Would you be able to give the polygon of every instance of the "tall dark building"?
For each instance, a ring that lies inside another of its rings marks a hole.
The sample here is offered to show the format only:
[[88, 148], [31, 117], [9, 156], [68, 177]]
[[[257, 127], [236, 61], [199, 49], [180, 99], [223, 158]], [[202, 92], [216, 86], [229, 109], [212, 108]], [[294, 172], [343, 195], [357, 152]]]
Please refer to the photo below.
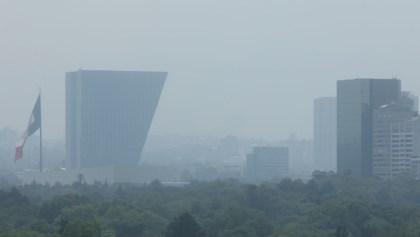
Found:
[[381, 106], [398, 100], [401, 94], [401, 82], [397, 79], [353, 79], [349, 80], [341, 80], [337, 81], [337, 173], [361, 177], [368, 177], [372, 175], [372, 144], [373, 122], [372, 116], [373, 110]]
[[105, 71], [80, 70], [66, 73], [66, 165], [68, 169], [127, 166], [134, 166], [138, 164], [140, 157], [160, 96], [167, 74], [166, 72]]

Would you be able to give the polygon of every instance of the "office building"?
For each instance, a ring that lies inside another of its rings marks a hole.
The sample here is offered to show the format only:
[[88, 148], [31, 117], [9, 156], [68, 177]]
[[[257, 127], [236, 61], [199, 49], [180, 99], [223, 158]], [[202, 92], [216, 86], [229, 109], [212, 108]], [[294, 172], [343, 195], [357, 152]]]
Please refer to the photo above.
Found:
[[[415, 175], [418, 181], [420, 178], [420, 117], [418, 116], [410, 120], [405, 122], [406, 126], [405, 133], [407, 133], [403, 136], [410, 140], [411, 136], [413, 140], [412, 143], [412, 147], [408, 146], [405, 146], [407, 150], [406, 149], [407, 154], [412, 148], [411, 161], [411, 174]], [[407, 143], [411, 141], [406, 141]]]
[[373, 110], [382, 106], [398, 100], [401, 95], [401, 82], [397, 79], [353, 79], [349, 80], [341, 80], [337, 81], [337, 173], [343, 175], [351, 175], [357, 177], [368, 177], [372, 176], [372, 141], [373, 125], [372, 116]]
[[411, 107], [410, 109], [413, 111], [418, 112], [418, 96], [415, 95], [411, 92], [406, 91], [402, 91], [402, 92], [401, 96], [404, 97], [408, 98], [410, 100], [406, 100], [410, 103]]
[[289, 152], [288, 148], [282, 147], [253, 147], [253, 153], [247, 154], [245, 175], [246, 179], [250, 181], [254, 181], [258, 182], [266, 180], [270, 180], [274, 178], [283, 178], [288, 176], [289, 170]]
[[417, 112], [413, 111], [413, 101], [408, 97], [403, 96], [396, 102], [386, 105], [384, 105], [374, 110], [373, 115], [373, 137], [372, 148], [373, 176], [380, 177], [384, 179], [389, 179], [398, 175], [411, 169], [411, 159], [414, 153], [413, 154], [414, 138], [412, 122], [407, 123], [417, 116]]
[[81, 70], [66, 73], [66, 169], [76, 169], [106, 167], [132, 167], [138, 164], [160, 96], [167, 74], [166, 72], [107, 71]]
[[322, 97], [314, 100], [314, 169], [322, 171], [336, 171], [337, 149], [337, 101], [336, 97]]

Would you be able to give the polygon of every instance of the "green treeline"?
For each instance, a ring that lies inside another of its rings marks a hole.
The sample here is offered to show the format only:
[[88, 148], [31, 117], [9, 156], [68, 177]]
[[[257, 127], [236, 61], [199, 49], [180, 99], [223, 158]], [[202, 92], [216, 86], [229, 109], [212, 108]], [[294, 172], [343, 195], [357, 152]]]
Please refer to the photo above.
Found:
[[300, 180], [285, 179], [276, 183], [266, 183], [259, 185], [243, 184], [236, 180], [231, 180], [208, 182], [194, 182], [182, 188], [176, 187], [163, 187], [159, 181], [155, 181], [148, 185], [120, 184], [110, 185], [98, 182], [88, 185], [81, 181], [68, 185], [42, 185], [34, 183], [11, 189], [1, 182], [0, 201], [0, 237], [36, 237], [40, 236], [71, 237], [160, 237], [330, 237], [420, 237], [420, 182], [408, 176], [402, 176], [392, 180], [385, 181], [377, 179], [359, 179], [348, 177], [340, 177], [330, 173], [316, 172], [310, 182], [305, 183]]

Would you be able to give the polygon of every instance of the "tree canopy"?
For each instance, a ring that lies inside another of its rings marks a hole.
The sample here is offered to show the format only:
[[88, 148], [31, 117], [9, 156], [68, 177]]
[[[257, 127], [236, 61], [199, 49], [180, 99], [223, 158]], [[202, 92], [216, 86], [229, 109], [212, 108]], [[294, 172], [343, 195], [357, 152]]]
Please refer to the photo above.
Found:
[[33, 236], [62, 237], [73, 236], [136, 237], [193, 237], [233, 237], [237, 236], [264, 237], [418, 237], [420, 233], [420, 181], [407, 176], [402, 176], [393, 180], [363, 179], [336, 176], [332, 173], [316, 172], [308, 183], [298, 180], [284, 179], [279, 182], [269, 182], [258, 185], [241, 183], [237, 180], [219, 180], [211, 182], [203, 182], [193, 181], [185, 187], [166, 187], [156, 180], [149, 185], [95, 183], [90, 185], [83, 182], [76, 182], [72, 185], [43, 185], [35, 183], [18, 187], [0, 187], [0, 236]]

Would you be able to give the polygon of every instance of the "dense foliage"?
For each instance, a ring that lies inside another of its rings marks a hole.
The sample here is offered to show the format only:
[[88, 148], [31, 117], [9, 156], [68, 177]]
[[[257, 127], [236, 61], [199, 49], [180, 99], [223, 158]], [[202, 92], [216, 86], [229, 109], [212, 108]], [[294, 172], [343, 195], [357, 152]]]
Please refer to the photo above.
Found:
[[148, 185], [118, 184], [111, 185], [97, 182], [89, 186], [81, 181], [68, 185], [42, 185], [34, 183], [20, 187], [0, 191], [0, 237], [8, 236], [91, 237], [110, 236], [123, 237], [156, 237], [160, 236], [175, 237], [201, 236], [214, 237], [326, 237], [330, 236], [377, 237], [420, 237], [420, 182], [408, 176], [402, 176], [393, 180], [363, 179], [336, 176], [332, 173], [315, 172], [312, 180], [305, 183], [300, 180], [285, 179], [277, 183], [266, 183], [259, 185], [243, 184], [236, 180], [205, 182], [194, 182], [184, 187], [164, 187], [158, 180]]

